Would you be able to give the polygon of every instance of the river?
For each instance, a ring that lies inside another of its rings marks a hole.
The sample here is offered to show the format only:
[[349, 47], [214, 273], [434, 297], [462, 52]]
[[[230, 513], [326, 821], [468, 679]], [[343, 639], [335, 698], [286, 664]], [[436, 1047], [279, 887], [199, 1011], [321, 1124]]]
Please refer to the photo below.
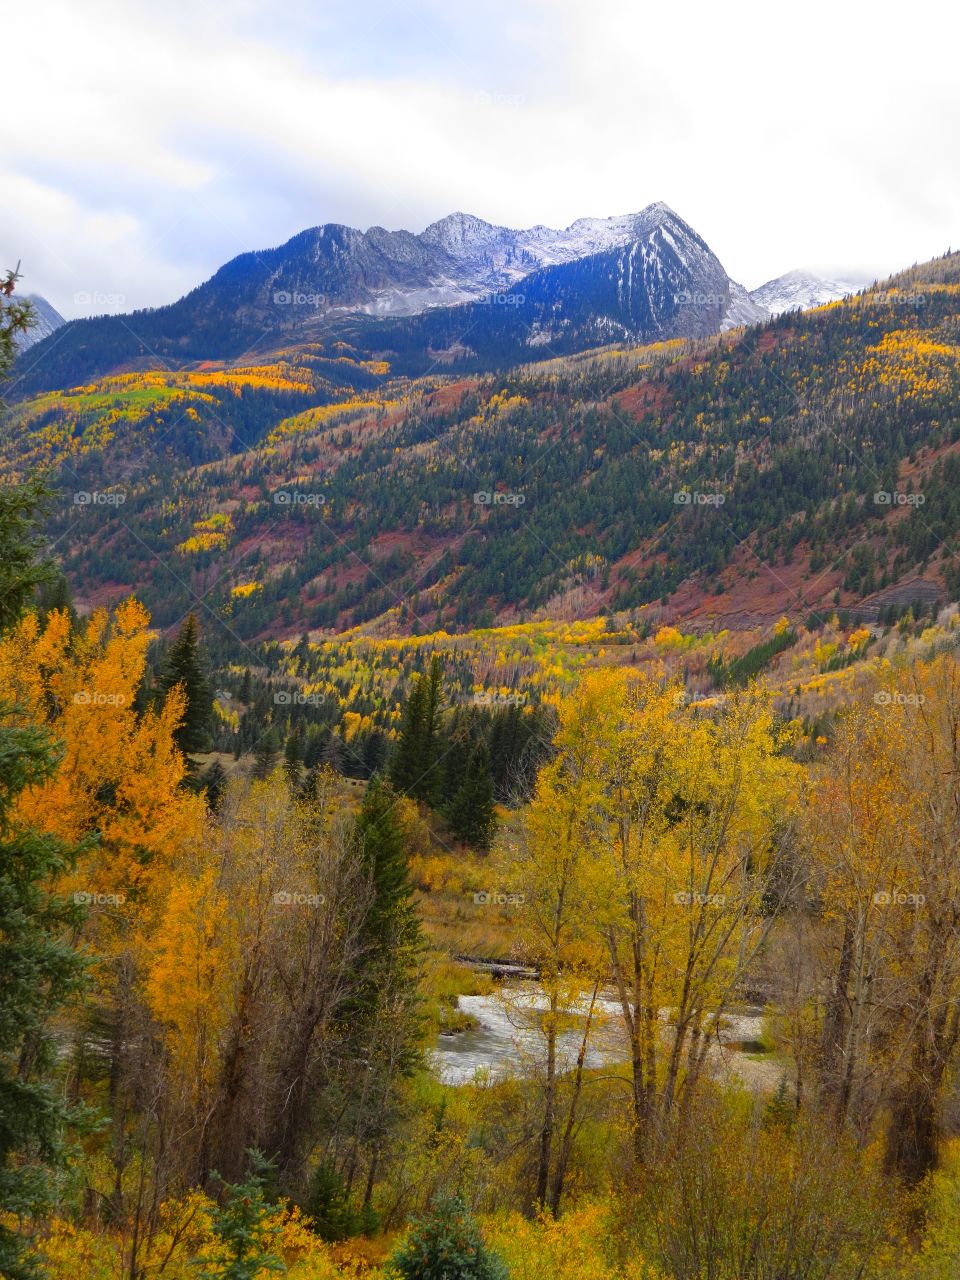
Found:
[[[536, 1013], [546, 1006], [545, 998], [535, 982], [505, 985], [493, 994], [458, 996], [458, 1008], [473, 1019], [473, 1025], [463, 1032], [440, 1036], [432, 1056], [434, 1068], [443, 1082], [455, 1085], [471, 1082], [480, 1070], [495, 1079], [519, 1073], [528, 1065], [542, 1064], [545, 1043], [536, 1026]], [[772, 1060], [755, 1057], [750, 1051], [761, 1038], [764, 1011], [754, 1006], [724, 1015], [712, 1060], [720, 1073], [737, 1075], [747, 1086], [765, 1092], [776, 1088], [782, 1072]], [[594, 1013], [594, 1023], [585, 1064], [590, 1069], [626, 1062], [627, 1053], [619, 1003], [611, 993], [598, 998]], [[558, 1066], [561, 1071], [573, 1069], [582, 1041], [582, 1019], [579, 1025], [563, 1030], [558, 1037]], [[585, 1014], [588, 1001], [584, 1001], [580, 1014]]]

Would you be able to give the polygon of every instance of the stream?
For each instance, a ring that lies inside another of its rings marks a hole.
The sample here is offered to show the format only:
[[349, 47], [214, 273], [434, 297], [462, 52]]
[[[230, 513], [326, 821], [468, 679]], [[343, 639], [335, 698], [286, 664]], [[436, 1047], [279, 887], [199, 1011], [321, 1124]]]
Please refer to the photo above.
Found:
[[[458, 1009], [472, 1018], [474, 1024], [464, 1031], [440, 1036], [431, 1056], [435, 1071], [444, 1083], [456, 1085], [471, 1082], [479, 1070], [496, 1079], [521, 1072], [525, 1066], [542, 1062], [545, 1044], [536, 1027], [536, 1012], [546, 1007], [546, 1000], [536, 982], [508, 983], [489, 995], [459, 995]], [[756, 1006], [723, 1015], [717, 1046], [711, 1050], [711, 1060], [718, 1071], [737, 1075], [746, 1086], [763, 1091], [776, 1088], [783, 1071], [772, 1061], [754, 1056], [750, 1052], [761, 1038], [764, 1011]], [[619, 1003], [611, 992], [597, 998], [585, 1066], [592, 1069], [625, 1061], [626, 1041]], [[583, 1020], [558, 1035], [558, 1066], [561, 1071], [573, 1070], [582, 1041]], [[580, 1012], [585, 1016], [589, 1001], [585, 998]], [[666, 1026], [668, 1014], [664, 1010], [660, 1016]]]

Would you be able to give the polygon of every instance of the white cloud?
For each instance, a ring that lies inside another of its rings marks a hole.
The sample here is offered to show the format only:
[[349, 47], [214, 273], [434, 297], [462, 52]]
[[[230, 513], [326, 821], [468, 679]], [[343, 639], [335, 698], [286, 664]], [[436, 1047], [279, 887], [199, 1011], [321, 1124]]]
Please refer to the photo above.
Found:
[[450, 6], [435, 0], [311, 4], [213, 0], [201, 8], [176, 0], [163, 9], [137, 0], [36, 0], [12, 14], [7, 99], [23, 103], [19, 118], [0, 120], [4, 196], [0, 243], [11, 262], [23, 258], [27, 286], [44, 293], [69, 316], [88, 309], [72, 300], [82, 290], [124, 295], [129, 307], [171, 301], [237, 252], [277, 243], [323, 220], [416, 229], [456, 208], [517, 226], [625, 211], [665, 199], [708, 240], [732, 273], [750, 286], [794, 266], [878, 273], [939, 252], [960, 239], [960, 178], [954, 158], [960, 99], [954, 67], [958, 14], [920, 0], [908, 12], [884, 0], [867, 12], [818, 0], [799, 10], [740, 0], [722, 6], [695, 0], [682, 9], [614, 0], [494, 0], [483, 6]]

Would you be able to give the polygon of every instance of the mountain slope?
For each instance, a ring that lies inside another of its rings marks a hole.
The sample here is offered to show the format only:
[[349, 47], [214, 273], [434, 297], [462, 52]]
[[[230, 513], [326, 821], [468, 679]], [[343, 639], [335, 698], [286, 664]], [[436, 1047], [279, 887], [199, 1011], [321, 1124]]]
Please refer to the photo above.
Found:
[[19, 353], [23, 353], [52, 334], [66, 323], [64, 317], [44, 298], [38, 294], [29, 293], [21, 296], [33, 305], [36, 315], [37, 323], [25, 332], [18, 333], [14, 340]]
[[[369, 355], [390, 348], [404, 353], [411, 366], [428, 367], [437, 348], [448, 349], [466, 323], [477, 331], [469, 350], [485, 359], [521, 359], [528, 348], [558, 342], [562, 351], [582, 348], [611, 338], [636, 340], [710, 333], [732, 323], [753, 322], [765, 315], [729, 277], [704, 240], [662, 202], [635, 214], [605, 219], [580, 219], [561, 232], [540, 226], [517, 232], [462, 214], [453, 214], [416, 235], [374, 227], [365, 232], [333, 224], [307, 230], [278, 248], [238, 256], [178, 302], [158, 309], [71, 322], [55, 343], [39, 350], [18, 384], [21, 395], [64, 388], [104, 374], [248, 356], [341, 333]], [[487, 308], [464, 312], [462, 305]]]
[[[872, 616], [911, 603], [957, 598], [960, 576], [960, 255], [952, 255], [851, 299], [721, 336], [600, 350], [527, 364], [493, 376], [388, 378], [364, 397], [288, 413], [252, 448], [191, 468], [154, 455], [137, 465], [112, 439], [71, 456], [63, 472], [64, 500], [50, 528], [82, 600], [90, 604], [136, 590], [165, 627], [197, 601], [224, 619], [237, 643], [314, 628], [463, 626], [535, 616], [574, 617], [634, 609], [642, 620], [692, 619], [700, 626], [753, 625], [838, 605]], [[98, 489], [124, 494], [122, 504], [74, 504], [72, 492]], [[611, 294], [609, 254], [574, 265], [600, 275]], [[286, 382], [300, 385], [292, 357], [282, 367]], [[229, 369], [192, 377], [238, 378]], [[216, 413], [232, 411], [226, 394]]]
[[806, 271], [794, 270], [769, 281], [750, 292], [750, 298], [767, 316], [776, 316], [791, 310], [804, 310], [843, 298], [857, 291], [858, 286], [824, 279]]

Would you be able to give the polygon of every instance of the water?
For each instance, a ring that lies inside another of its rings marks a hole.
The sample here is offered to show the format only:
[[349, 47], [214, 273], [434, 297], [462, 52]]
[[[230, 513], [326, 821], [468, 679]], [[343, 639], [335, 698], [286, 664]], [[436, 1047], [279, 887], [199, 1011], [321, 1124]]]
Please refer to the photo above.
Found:
[[[537, 1011], [546, 1008], [546, 1000], [537, 983], [506, 985], [495, 994], [458, 996], [458, 1009], [474, 1018], [474, 1025], [460, 1033], [440, 1037], [432, 1056], [434, 1068], [443, 1082], [456, 1085], [470, 1082], [480, 1070], [495, 1078], [516, 1074], [535, 1064], [542, 1070], [546, 1043], [536, 1027]], [[753, 1063], [736, 1046], [760, 1040], [764, 1011], [751, 1008], [723, 1016], [717, 1049], [712, 1056], [723, 1070], [733, 1072], [751, 1087], [769, 1087], [767, 1064]], [[610, 993], [597, 998], [585, 1065], [591, 1069], [625, 1063], [627, 1053], [619, 1003]], [[573, 1070], [582, 1044], [582, 1017], [578, 1025], [558, 1035], [558, 1070]], [[583, 999], [580, 1012], [584, 1017], [590, 1001]], [[667, 1022], [667, 1011], [661, 1011], [662, 1021]]]
[[[479, 1069], [497, 1077], [519, 1073], [527, 1065], [544, 1060], [546, 1042], [536, 1027], [537, 1011], [546, 1008], [546, 999], [535, 983], [502, 988], [499, 994], [458, 996], [458, 1008], [475, 1019], [475, 1025], [455, 1035], [441, 1036], [433, 1055], [435, 1069], [444, 1083], [461, 1084], [471, 1081]], [[604, 997], [597, 1000], [585, 1064], [592, 1069], [623, 1060], [624, 1042], [617, 1001]], [[589, 1000], [582, 1003], [580, 1024], [559, 1033], [557, 1047], [559, 1070], [573, 1070], [582, 1043], [583, 1021], [589, 1006]]]

